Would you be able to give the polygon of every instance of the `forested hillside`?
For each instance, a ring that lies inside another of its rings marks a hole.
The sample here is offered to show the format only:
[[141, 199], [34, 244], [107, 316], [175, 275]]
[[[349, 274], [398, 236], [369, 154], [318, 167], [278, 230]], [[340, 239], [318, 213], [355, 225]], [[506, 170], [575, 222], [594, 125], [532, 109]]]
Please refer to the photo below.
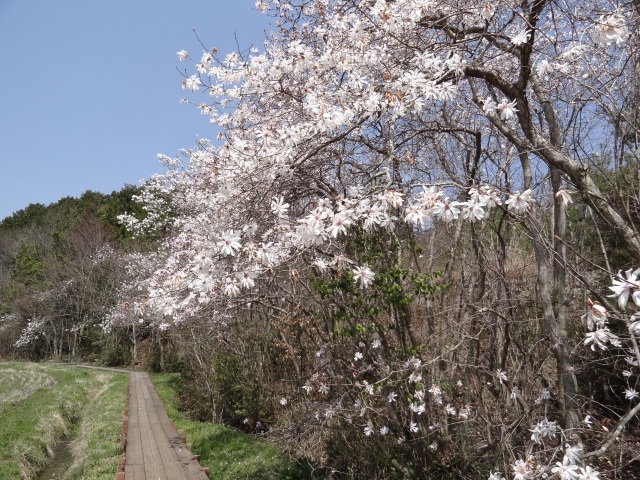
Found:
[[51, 205], [32, 204], [0, 222], [0, 343], [0, 352], [19, 358], [39, 359], [52, 356], [59, 357], [99, 356], [104, 345], [102, 324], [106, 312], [114, 305], [116, 292], [123, 280], [124, 265], [123, 260], [127, 252], [146, 248], [144, 242], [132, 240], [131, 235], [116, 219], [126, 211], [143, 219], [143, 210], [131, 197], [140, 193], [137, 187], [128, 186], [109, 195], [88, 191], [79, 198], [64, 198]]
[[640, 49], [638, 4], [588, 0], [573, 3], [398, 0], [277, 1], [255, 3], [279, 25], [262, 50], [178, 52], [188, 99], [219, 128], [218, 143], [203, 139], [180, 158], [161, 158], [168, 171], [144, 183], [133, 206], [127, 196], [67, 201], [52, 207], [32, 206], [2, 223], [2, 348], [17, 355], [87, 355], [183, 372], [183, 404], [194, 417], [226, 423], [269, 438], [334, 478], [595, 479], [640, 477], [640, 375]]

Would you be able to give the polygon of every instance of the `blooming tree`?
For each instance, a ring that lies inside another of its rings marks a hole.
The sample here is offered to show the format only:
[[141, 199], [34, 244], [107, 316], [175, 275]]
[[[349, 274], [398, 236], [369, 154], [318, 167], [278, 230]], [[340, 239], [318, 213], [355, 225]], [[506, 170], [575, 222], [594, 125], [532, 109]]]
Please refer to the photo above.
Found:
[[[567, 5], [548, 2], [460, 2], [416, 0], [281, 1], [257, 2], [258, 8], [273, 15], [278, 28], [260, 49], [221, 55], [215, 48], [196, 56], [178, 51], [179, 60], [195, 62], [193, 72], [185, 71], [183, 86], [200, 110], [222, 129], [217, 143], [204, 140], [187, 153], [187, 161], [161, 157], [170, 170], [146, 183], [143, 200], [150, 215], [143, 221], [122, 217], [134, 229], [170, 227], [166, 259], [148, 282], [148, 306], [161, 320], [181, 324], [196, 318], [209, 318], [209, 329], [229, 333], [232, 318], [268, 319], [294, 366], [293, 387], [279, 386], [273, 394], [279, 408], [293, 412], [293, 396], [311, 405], [305, 420], [332, 429], [338, 425], [385, 456], [392, 468], [406, 475], [426, 474], [434, 458], [482, 458], [491, 452], [497, 468], [523, 479], [544, 473], [562, 478], [599, 478], [581, 459], [605, 453], [622, 430], [611, 431], [588, 453], [582, 452], [583, 406], [573, 349], [584, 342], [570, 335], [577, 288], [601, 300], [588, 306], [586, 343], [594, 349], [621, 348], [637, 367], [636, 320], [630, 317], [624, 340], [605, 326], [610, 310], [597, 282], [590, 281], [581, 262], [570, 261], [572, 226], [568, 213], [574, 200], [581, 215], [608, 224], [634, 260], [640, 260], [640, 238], [631, 209], [621, 210], [600, 180], [597, 159], [612, 157], [612, 170], [638, 163], [636, 12], [633, 7], [592, 0]], [[638, 301], [637, 271], [613, 278], [621, 312], [630, 299]], [[620, 419], [621, 430], [637, 413], [635, 406]], [[633, 402], [637, 392], [630, 382], [625, 394]], [[461, 475], [473, 468], [469, 459], [461, 468]], [[531, 429], [522, 433], [521, 423], [530, 421]], [[541, 343], [551, 357], [538, 352]]]

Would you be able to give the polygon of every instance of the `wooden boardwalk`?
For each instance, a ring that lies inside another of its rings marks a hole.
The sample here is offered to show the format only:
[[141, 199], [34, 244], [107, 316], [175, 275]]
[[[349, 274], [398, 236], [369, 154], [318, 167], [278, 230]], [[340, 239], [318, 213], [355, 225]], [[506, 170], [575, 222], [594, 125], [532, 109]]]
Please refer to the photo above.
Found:
[[165, 409], [148, 375], [141, 372], [130, 372], [129, 390], [128, 425], [126, 451], [125, 480], [207, 480], [208, 476], [203, 471], [198, 462], [187, 448], [182, 437], [178, 433], [168, 417]]

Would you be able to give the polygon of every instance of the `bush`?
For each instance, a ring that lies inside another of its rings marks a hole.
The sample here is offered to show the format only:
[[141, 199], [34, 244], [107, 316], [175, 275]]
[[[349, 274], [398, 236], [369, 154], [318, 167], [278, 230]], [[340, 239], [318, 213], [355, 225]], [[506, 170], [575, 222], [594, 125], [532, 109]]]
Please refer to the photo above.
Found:
[[115, 344], [105, 346], [102, 352], [101, 359], [103, 364], [110, 367], [122, 367], [130, 365], [132, 359], [130, 347], [122, 343], [117, 343]]

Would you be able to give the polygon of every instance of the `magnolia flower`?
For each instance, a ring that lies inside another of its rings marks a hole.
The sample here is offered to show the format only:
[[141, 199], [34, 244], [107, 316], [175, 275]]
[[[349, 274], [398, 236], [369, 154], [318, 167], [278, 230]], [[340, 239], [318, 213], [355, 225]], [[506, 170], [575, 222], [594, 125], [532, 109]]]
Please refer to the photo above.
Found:
[[391, 403], [395, 402], [397, 397], [397, 394], [394, 392], [390, 392], [387, 397], [388, 402]]
[[280, 405], [285, 406], [287, 405], [287, 399], [285, 397], [281, 397], [279, 401]]
[[375, 273], [366, 266], [362, 267], [356, 267], [353, 269], [354, 281], [356, 283], [360, 282], [361, 288], [367, 288], [373, 281], [375, 277]]
[[240, 294], [239, 282], [235, 279], [232, 279], [228, 278], [227, 279], [224, 289], [224, 293], [230, 297], [234, 297]]
[[458, 218], [460, 211], [457, 207], [461, 204], [455, 201], [452, 201], [447, 197], [440, 201], [436, 202], [433, 212], [440, 217], [446, 222], [450, 222]]
[[491, 2], [486, 2], [483, 6], [481, 10], [480, 15], [484, 20], [489, 21], [493, 16], [495, 14], [496, 8]]
[[372, 426], [371, 425], [367, 425], [364, 429], [364, 432], [365, 436], [371, 436], [374, 432], [374, 430]]
[[638, 397], [640, 395], [635, 389], [631, 388], [625, 390], [625, 398], [631, 401]]
[[469, 418], [471, 414], [471, 408], [469, 405], [465, 405], [464, 407], [460, 409], [458, 413], [458, 417], [461, 418], [465, 420]]
[[221, 240], [217, 242], [218, 247], [220, 248], [220, 252], [224, 255], [230, 256], [234, 256], [237, 251], [241, 249], [241, 245], [239, 242], [240, 238], [234, 234], [233, 230], [228, 230], [221, 235]]
[[491, 97], [487, 97], [483, 102], [483, 111], [487, 114], [491, 115], [491, 114], [495, 113], [496, 108], [497, 104]]
[[414, 224], [416, 226], [422, 225], [427, 217], [426, 212], [417, 205], [410, 205], [406, 210], [406, 214], [404, 218], [405, 222]]
[[613, 43], [619, 44], [625, 41], [630, 34], [626, 25], [626, 21], [623, 15], [619, 13], [614, 13], [609, 15], [600, 17], [596, 25], [594, 39], [595, 43], [605, 45]]
[[499, 369], [498, 370], [497, 368], [496, 375], [501, 385], [503, 382], [504, 381], [508, 381], [508, 379], [506, 371], [503, 371]]
[[504, 478], [500, 472], [493, 472], [491, 471], [489, 476], [487, 480], [504, 480]]
[[590, 348], [594, 351], [596, 350], [596, 346], [603, 350], [607, 349], [606, 343], [610, 343], [614, 346], [621, 346], [619, 339], [616, 335], [610, 332], [608, 328], [600, 328], [593, 332], [587, 333], [584, 343], [586, 345], [592, 344]]
[[572, 446], [569, 444], [565, 444], [565, 450], [563, 460], [563, 464], [576, 464], [580, 459], [583, 450], [583, 446], [580, 442], [576, 445]]
[[358, 361], [362, 359], [363, 358], [363, 354], [360, 352], [356, 352], [354, 356], [354, 361]]
[[481, 205], [472, 201], [462, 204], [463, 208], [462, 212], [463, 214], [463, 218], [470, 221], [471, 223], [475, 223], [476, 221], [481, 220], [485, 217], [485, 213]]
[[530, 188], [521, 193], [517, 191], [511, 195], [509, 197], [505, 202], [506, 205], [508, 205], [508, 210], [513, 212], [516, 214], [520, 214], [525, 213], [528, 209], [530, 203], [534, 201], [532, 197], [532, 192]]
[[532, 471], [531, 471], [529, 463], [519, 458], [512, 467], [514, 474], [514, 480], [528, 480]]
[[530, 40], [531, 36], [531, 31], [529, 30], [523, 30], [516, 35], [511, 39], [511, 43], [517, 46], [523, 45], [524, 44]]
[[336, 239], [339, 234], [346, 234], [346, 228], [350, 226], [352, 222], [349, 218], [343, 214], [339, 213], [334, 215], [332, 220], [332, 224], [329, 228], [329, 234]]
[[554, 68], [548, 60], [544, 59], [535, 65], [535, 70], [536, 74], [540, 77], [545, 79], [554, 72]]
[[495, 110], [498, 112], [501, 120], [508, 120], [515, 117], [515, 113], [518, 111], [515, 107], [516, 101], [514, 100], [510, 102], [506, 99], [502, 99], [500, 103], [495, 106]]
[[411, 432], [413, 433], [418, 432], [419, 429], [416, 423], [414, 422], [410, 422], [408, 427], [410, 431]]
[[389, 432], [389, 428], [386, 426], [384, 426], [380, 428], [379, 432], [381, 436], [384, 436], [388, 434]]
[[194, 91], [198, 90], [202, 83], [200, 79], [200, 78], [195, 75], [193, 75], [183, 80], [182, 85], [182, 89], [187, 89], [193, 92]]
[[579, 480], [600, 480], [599, 473], [598, 471], [594, 470], [589, 466], [585, 466], [587, 467], [580, 467], [580, 473]]
[[236, 276], [240, 281], [241, 286], [248, 289], [254, 287], [255, 283], [253, 279], [256, 275], [256, 272], [252, 270], [244, 270], [240, 272], [236, 272]]
[[276, 215], [282, 217], [287, 215], [289, 204], [284, 202], [284, 197], [274, 197], [271, 203], [271, 211]]
[[575, 193], [574, 191], [567, 190], [561, 187], [555, 195], [555, 197], [561, 199], [561, 200], [565, 206], [566, 205], [573, 202], [571, 196], [571, 195]]
[[188, 58], [188, 52], [184, 50], [182, 50], [178, 52], [177, 53], [179, 60], [180, 61], [186, 61]]
[[374, 393], [374, 387], [371, 383], [370, 385], [366, 380], [363, 383], [363, 385], [365, 389], [369, 395], [373, 395]]
[[314, 261], [314, 265], [321, 271], [325, 271], [327, 269], [328, 265], [326, 261], [322, 259], [318, 259]]
[[384, 194], [384, 198], [392, 207], [397, 208], [401, 206], [403, 202], [403, 193], [393, 190], [387, 190]]
[[531, 440], [536, 443], [540, 443], [543, 438], [547, 437], [551, 438], [555, 438], [557, 429], [557, 426], [555, 421], [550, 422], [546, 419], [533, 426], [534, 427], [528, 431], [532, 432]]
[[[640, 269], [633, 271], [630, 269], [625, 272], [626, 276], [626, 280], [623, 278], [621, 270], [618, 274], [618, 278], [621, 280], [615, 279], [612, 280], [613, 286], [608, 288], [615, 293], [609, 297], [611, 298], [618, 297], [618, 303], [621, 309], [625, 309], [630, 295], [633, 289], [639, 289], [640, 285], [638, 282], [638, 276], [640, 273]], [[640, 306], [640, 290], [636, 290], [632, 297], [636, 305]]]
[[593, 330], [595, 327], [599, 328], [603, 328], [607, 321], [608, 313], [604, 307], [597, 302], [594, 302], [590, 299], [588, 299], [587, 304], [589, 308], [587, 314], [583, 315], [581, 319], [586, 325], [589, 330]]
[[565, 464], [560, 461], [556, 462], [556, 466], [551, 469], [552, 473], [557, 474], [560, 480], [577, 480], [579, 473], [579, 467], [574, 464]]

